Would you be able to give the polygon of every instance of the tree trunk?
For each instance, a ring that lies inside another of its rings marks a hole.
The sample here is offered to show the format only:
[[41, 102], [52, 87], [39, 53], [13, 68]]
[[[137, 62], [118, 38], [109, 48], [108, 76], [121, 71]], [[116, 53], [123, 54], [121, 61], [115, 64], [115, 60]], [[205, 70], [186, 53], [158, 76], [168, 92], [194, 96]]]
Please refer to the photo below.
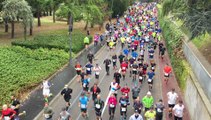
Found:
[[9, 20], [5, 19], [5, 32], [8, 32], [8, 21]]
[[19, 23], [20, 18], [19, 20], [19, 16], [17, 16], [17, 20]]
[[90, 22], [86, 21], [86, 24], [84, 30], [87, 30], [88, 26], [88, 23]]
[[49, 16], [49, 11], [47, 9], [47, 16]]
[[14, 26], [15, 22], [13, 21], [11, 21], [11, 38], [14, 38]]
[[52, 9], [50, 7], [50, 11], [49, 12], [51, 17], [52, 15]]
[[94, 28], [94, 23], [91, 23], [91, 28]]
[[39, 10], [39, 7], [37, 13], [38, 23], [38, 27], [42, 26], [41, 25], [41, 22], [40, 18], [41, 14]]
[[33, 26], [31, 21], [30, 26], [30, 36], [34, 35], [33, 34]]
[[26, 40], [27, 31], [27, 27], [25, 25], [24, 27], [24, 40]]
[[55, 14], [56, 10], [54, 6], [53, 11], [53, 23], [57, 22], [56, 21]]

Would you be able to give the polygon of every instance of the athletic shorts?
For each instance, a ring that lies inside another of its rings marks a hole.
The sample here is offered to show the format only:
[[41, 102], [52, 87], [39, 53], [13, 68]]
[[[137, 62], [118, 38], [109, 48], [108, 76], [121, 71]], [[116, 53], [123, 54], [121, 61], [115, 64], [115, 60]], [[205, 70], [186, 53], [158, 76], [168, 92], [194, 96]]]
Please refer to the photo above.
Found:
[[101, 116], [102, 112], [99, 110], [95, 110], [96, 116]]
[[148, 84], [153, 84], [153, 79], [150, 83], [148, 80]]
[[134, 96], [132, 97], [134, 100], [138, 98]]
[[164, 77], [169, 77], [169, 74], [167, 75], [164, 74]]
[[84, 43], [85, 45], [89, 45], [89, 43]]
[[133, 72], [131, 73], [136, 75], [137, 73], [137, 71], [131, 71]]
[[86, 113], [87, 111], [86, 107], [85, 109], [83, 108], [81, 108], [81, 112], [82, 112]]
[[77, 75], [80, 75], [81, 73], [81, 71], [76, 71]]
[[169, 109], [170, 108], [172, 108], [176, 105], [174, 104], [168, 104]]
[[99, 79], [99, 75], [96, 75], [95, 73], [95, 79]]

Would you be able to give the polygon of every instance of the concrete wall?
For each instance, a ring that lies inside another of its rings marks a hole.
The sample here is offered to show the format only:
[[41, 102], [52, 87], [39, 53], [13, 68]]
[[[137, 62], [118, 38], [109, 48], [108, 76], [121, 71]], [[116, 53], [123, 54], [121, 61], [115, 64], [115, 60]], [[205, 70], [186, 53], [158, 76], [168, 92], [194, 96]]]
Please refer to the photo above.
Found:
[[189, 77], [187, 79], [186, 83], [185, 96], [185, 100], [187, 105], [187, 109], [188, 109], [192, 120], [211, 120], [211, 106], [209, 101], [207, 97], [202, 89], [200, 85], [197, 81], [196, 77], [195, 77], [192, 72]]
[[[211, 103], [211, 76], [209, 72], [208, 72], [209, 67], [207, 66], [211, 66], [208, 64], [206, 64], [206, 67], [202, 62], [202, 60], [200, 58], [204, 56], [200, 56], [200, 52], [199, 54], [196, 54], [195, 50], [194, 52], [193, 49], [195, 46], [190, 47], [191, 44], [186, 42], [187, 41], [184, 41], [183, 48], [183, 50], [187, 60], [191, 66], [193, 71], [196, 76], [197, 80], [200, 84], [205, 93]], [[208, 67], [208, 69], [206, 68], [207, 67]]]

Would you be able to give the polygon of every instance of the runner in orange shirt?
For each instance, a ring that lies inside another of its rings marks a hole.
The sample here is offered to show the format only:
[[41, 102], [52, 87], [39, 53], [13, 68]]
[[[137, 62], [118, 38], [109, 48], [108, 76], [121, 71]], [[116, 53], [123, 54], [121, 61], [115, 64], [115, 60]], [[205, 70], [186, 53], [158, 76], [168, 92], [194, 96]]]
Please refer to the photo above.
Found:
[[167, 62], [164, 68], [164, 79], [167, 85], [169, 78], [170, 74], [172, 71], [172, 69], [168, 64]]

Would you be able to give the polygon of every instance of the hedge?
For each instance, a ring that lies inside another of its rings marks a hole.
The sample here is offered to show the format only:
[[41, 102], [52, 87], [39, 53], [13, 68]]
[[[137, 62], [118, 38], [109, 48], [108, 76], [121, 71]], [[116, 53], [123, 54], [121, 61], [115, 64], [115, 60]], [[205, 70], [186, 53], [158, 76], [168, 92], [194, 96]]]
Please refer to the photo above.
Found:
[[[57, 34], [53, 34], [53, 33], [41, 35], [35, 36], [33, 40], [19, 41], [15, 41], [11, 43], [13, 44], [11, 45], [24, 47], [32, 49], [45, 48], [51, 49], [53, 48], [62, 49], [68, 52], [70, 47], [70, 38], [66, 31], [62, 33]], [[72, 52], [77, 53], [84, 48], [83, 39], [84, 39], [86, 35], [80, 31], [74, 31], [72, 34]], [[89, 36], [89, 39], [92, 40], [92, 36]]]
[[183, 35], [182, 31], [173, 23], [167, 17], [163, 17], [161, 11], [162, 11], [160, 6], [159, 10], [159, 14], [158, 17], [162, 31], [163, 31], [163, 37], [165, 40], [165, 41], [169, 56], [170, 56], [171, 63], [174, 69], [175, 74], [179, 85], [182, 90], [184, 90], [186, 86], [186, 80], [189, 73], [189, 66], [186, 60], [185, 60], [182, 48], [183, 38], [184, 38]]

